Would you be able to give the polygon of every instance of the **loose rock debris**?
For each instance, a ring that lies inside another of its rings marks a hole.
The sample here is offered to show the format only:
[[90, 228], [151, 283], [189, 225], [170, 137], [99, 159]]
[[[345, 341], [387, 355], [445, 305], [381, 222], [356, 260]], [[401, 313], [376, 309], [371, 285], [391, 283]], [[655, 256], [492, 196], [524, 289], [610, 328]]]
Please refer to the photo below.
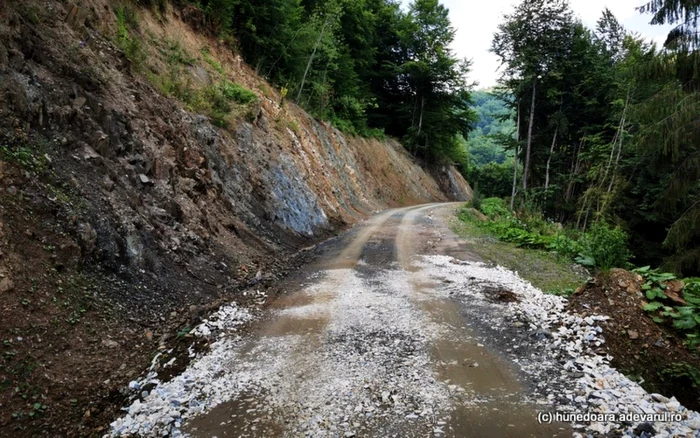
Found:
[[[187, 436], [187, 423], [224, 403], [243, 400], [272, 424], [270, 430], [284, 430], [284, 436], [442, 436], [449, 433], [449, 417], [456, 405], [490, 403], [473, 390], [439, 378], [429, 352], [433, 341], [446, 335], [444, 327], [427, 318], [416, 304], [409, 278], [434, 285], [423, 293], [462, 302], [469, 318], [487, 325], [503, 339], [502, 347], [514, 363], [535, 383], [528, 397], [544, 411], [615, 413], [680, 413], [680, 423], [585, 423], [572, 425], [577, 436], [615, 433], [625, 435], [700, 436], [700, 415], [681, 406], [676, 399], [649, 393], [609, 365], [610, 357], [596, 353], [604, 343], [599, 324], [606, 317], [591, 315], [584, 317], [568, 312], [566, 299], [545, 294], [505, 268], [458, 261], [447, 256], [423, 256], [417, 273], [388, 269], [370, 280], [347, 268], [322, 272], [302, 293], [317, 299], [303, 305], [275, 311], [273, 318], [289, 317], [301, 320], [327, 321], [311, 334], [277, 333], [252, 340], [236, 335], [235, 327], [253, 316], [233, 305], [221, 309], [216, 317], [194, 329], [198, 335], [219, 336], [209, 353], [197, 358], [183, 374], [162, 385], [152, 373], [134, 384], [133, 391], [139, 391], [148, 383], [156, 387], [125, 409], [127, 414], [113, 423], [110, 436]], [[248, 414], [236, 419], [244, 433], [262, 433], [266, 426], [259, 416]], [[472, 361], [467, 368], [476, 369], [478, 362]]]
[[[637, 431], [653, 428], [655, 437], [700, 437], [700, 414], [685, 408], [676, 400], [648, 393], [640, 386], [610, 366], [611, 357], [597, 354], [597, 350], [604, 342], [598, 323], [608, 317], [592, 316], [581, 317], [566, 310], [567, 301], [561, 297], [544, 294], [513, 272], [501, 267], [490, 267], [484, 264], [458, 261], [447, 256], [425, 256], [421, 267], [433, 277], [452, 281], [442, 289], [478, 308], [471, 316], [480, 317], [497, 330], [508, 333], [511, 326], [519, 324], [531, 333], [547, 333], [547, 336], [530, 336], [528, 340], [530, 352], [524, 358], [522, 354], [513, 356], [524, 371], [534, 376], [540, 382], [535, 393], [542, 396], [537, 403], [559, 412], [636, 413], [680, 413], [682, 420], [678, 422], [634, 423], [597, 423], [573, 425], [579, 436], [616, 433], [628, 436], [638, 436]], [[482, 292], [484, 283], [508, 289], [518, 294], [519, 301], [497, 308], [485, 298]], [[512, 350], [517, 350], [517, 340], [513, 339]]]

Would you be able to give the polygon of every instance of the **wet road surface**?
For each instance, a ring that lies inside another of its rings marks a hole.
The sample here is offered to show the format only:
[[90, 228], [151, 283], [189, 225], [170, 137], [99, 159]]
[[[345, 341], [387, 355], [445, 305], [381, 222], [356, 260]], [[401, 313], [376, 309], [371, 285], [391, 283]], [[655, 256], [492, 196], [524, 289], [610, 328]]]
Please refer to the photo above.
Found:
[[236, 396], [186, 423], [182, 430], [196, 437], [337, 436], [399, 437], [414, 436], [487, 437], [570, 436], [570, 431], [537, 423], [536, 407], [526, 401], [530, 382], [518, 372], [518, 368], [499, 352], [498, 345], [488, 345], [462, 309], [469, 304], [435, 293], [437, 280], [422, 272], [419, 262], [421, 255], [444, 254], [469, 262], [478, 259], [448, 230], [447, 221], [457, 204], [432, 204], [386, 211], [355, 227], [351, 232], [328, 245], [319, 259], [289, 282], [287, 293], [277, 298], [242, 342], [239, 350], [218, 372], [231, 374], [233, 382], [247, 388]]

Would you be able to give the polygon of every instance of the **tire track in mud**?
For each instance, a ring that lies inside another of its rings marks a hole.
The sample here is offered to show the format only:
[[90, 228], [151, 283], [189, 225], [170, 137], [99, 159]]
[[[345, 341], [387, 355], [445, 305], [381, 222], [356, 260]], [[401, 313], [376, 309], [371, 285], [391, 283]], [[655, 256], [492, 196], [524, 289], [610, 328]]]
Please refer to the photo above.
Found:
[[[356, 267], [358, 262], [367, 243], [381, 228], [389, 219], [400, 216], [405, 217], [413, 212], [428, 208], [425, 206], [413, 206], [405, 208], [389, 210], [369, 220], [359, 233], [328, 266], [329, 269], [351, 269]], [[440, 204], [429, 204], [432, 206]]]
[[[443, 426], [447, 436], [464, 437], [499, 437], [554, 436], [563, 431], [555, 428], [538, 424], [535, 408], [523, 402], [525, 389], [517, 377], [512, 363], [488, 347], [478, 342], [478, 335], [469, 324], [459, 302], [435, 293], [438, 285], [420, 271], [419, 267], [413, 264], [414, 260], [446, 237], [439, 232], [430, 218], [436, 206], [426, 206], [406, 213], [398, 227], [395, 243], [398, 264], [409, 278], [412, 290], [411, 297], [422, 310], [429, 314], [432, 320], [448, 329], [432, 342], [430, 349], [435, 371], [439, 379], [447, 383], [452, 390], [457, 392], [466, 391], [466, 397], [455, 397], [450, 420]], [[447, 208], [448, 204], [442, 204], [438, 208]], [[423, 214], [428, 211], [428, 218]]]

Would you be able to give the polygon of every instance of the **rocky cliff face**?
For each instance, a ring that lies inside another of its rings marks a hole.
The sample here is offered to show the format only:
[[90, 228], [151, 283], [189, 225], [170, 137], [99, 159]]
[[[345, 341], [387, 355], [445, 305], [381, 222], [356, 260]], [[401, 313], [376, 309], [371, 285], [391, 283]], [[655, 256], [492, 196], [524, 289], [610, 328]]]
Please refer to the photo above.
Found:
[[[285, 257], [383, 208], [426, 202], [469, 199], [469, 186], [450, 166], [428, 173], [393, 140], [380, 141], [345, 136], [333, 127], [313, 119], [283, 98], [218, 41], [195, 30], [198, 18], [191, 10], [171, 10], [160, 18], [138, 9], [141, 66], [113, 44], [119, 25], [114, 10], [118, 4], [107, 0], [59, 1], [4, 1], [0, 6], [0, 306], [4, 310], [0, 330], [16, 360], [0, 370], [3, 388], [23, 384], [39, 388], [32, 396], [49, 406], [36, 416], [22, 411], [23, 424], [6, 406], [23, 393], [1, 392], [0, 426], [65, 433], [91, 433], [110, 412], [103, 402], [85, 410], [74, 408], [84, 400], [106, 399], [169, 334], [167, 329], [185, 325], [198, 304], [236, 297], [241, 288], [272, 283], [288, 269]], [[184, 92], [200, 93], [224, 81], [236, 82], [256, 93], [255, 103], [234, 108], [223, 121], [202, 114]], [[75, 373], [95, 376], [76, 387]], [[173, 61], [173, 46], [186, 59]], [[27, 368], [22, 360], [29, 358], [40, 365]], [[170, 77], [181, 89], [163, 82]]]

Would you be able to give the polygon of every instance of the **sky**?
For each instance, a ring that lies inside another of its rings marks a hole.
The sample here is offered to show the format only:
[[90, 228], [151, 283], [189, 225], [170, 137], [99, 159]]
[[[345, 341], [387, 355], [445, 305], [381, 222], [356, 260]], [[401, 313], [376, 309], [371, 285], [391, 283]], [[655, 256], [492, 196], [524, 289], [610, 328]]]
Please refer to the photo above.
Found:
[[[478, 88], [486, 88], [495, 85], [499, 75], [499, 59], [488, 51], [491, 44], [492, 36], [496, 32], [498, 24], [502, 22], [503, 15], [512, 11], [518, 0], [440, 0], [450, 11], [451, 22], [457, 31], [453, 49], [458, 57], [471, 59], [473, 63], [469, 80], [478, 82]], [[662, 43], [671, 26], [649, 26], [650, 15], [641, 15], [634, 8], [645, 3], [645, 0], [569, 0], [572, 9], [588, 28], [594, 28], [605, 7], [609, 8], [627, 30], [636, 32], [649, 39]], [[411, 0], [402, 0], [405, 5]]]

